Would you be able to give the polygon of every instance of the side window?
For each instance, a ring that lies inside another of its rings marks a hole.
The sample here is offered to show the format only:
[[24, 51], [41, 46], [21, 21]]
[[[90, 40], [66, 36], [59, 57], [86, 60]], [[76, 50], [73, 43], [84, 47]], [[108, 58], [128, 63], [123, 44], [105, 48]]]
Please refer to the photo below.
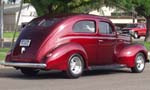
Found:
[[99, 22], [99, 32], [102, 34], [112, 34], [113, 33], [112, 28], [109, 23], [105, 22]]
[[144, 24], [141, 24], [141, 28], [144, 28]]
[[137, 27], [139, 28], [143, 28], [143, 25], [142, 24], [138, 24]]
[[95, 28], [95, 22], [93, 21], [80, 21], [76, 23], [75, 22], [73, 29], [74, 32], [89, 33], [94, 33], [96, 29]]

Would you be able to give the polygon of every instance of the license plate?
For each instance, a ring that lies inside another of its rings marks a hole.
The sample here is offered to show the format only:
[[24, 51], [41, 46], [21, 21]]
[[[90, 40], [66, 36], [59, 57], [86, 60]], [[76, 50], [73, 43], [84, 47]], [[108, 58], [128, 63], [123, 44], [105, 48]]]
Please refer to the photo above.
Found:
[[20, 42], [20, 46], [29, 46], [31, 42], [31, 40], [27, 39], [22, 39]]

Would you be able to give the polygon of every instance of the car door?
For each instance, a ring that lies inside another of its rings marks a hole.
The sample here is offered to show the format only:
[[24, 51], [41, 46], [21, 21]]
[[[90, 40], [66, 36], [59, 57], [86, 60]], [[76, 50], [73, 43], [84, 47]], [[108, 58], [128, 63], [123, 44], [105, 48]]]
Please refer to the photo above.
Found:
[[85, 20], [80, 20], [75, 23], [73, 27], [74, 36], [72, 38], [73, 42], [80, 44], [85, 50], [88, 57], [88, 65], [96, 65], [97, 63], [97, 50], [98, 46], [97, 41], [96, 24], [96, 22], [92, 19], [83, 19]]
[[99, 64], [110, 64], [114, 63], [114, 50], [116, 42], [116, 34], [114, 30], [114, 27], [109, 22], [105, 21], [101, 21], [98, 23], [99, 31], [98, 46], [98, 57], [99, 61], [98, 59]]

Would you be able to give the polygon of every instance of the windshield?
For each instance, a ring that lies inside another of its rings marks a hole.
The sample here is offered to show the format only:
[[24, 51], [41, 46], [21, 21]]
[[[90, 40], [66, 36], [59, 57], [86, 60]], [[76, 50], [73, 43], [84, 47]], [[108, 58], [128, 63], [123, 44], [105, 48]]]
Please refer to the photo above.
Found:
[[26, 26], [31, 27], [39, 26], [44, 27], [49, 27], [56, 23], [60, 21], [60, 18], [54, 18], [50, 19], [46, 19], [38, 20], [34, 20], [27, 24], [29, 25]]
[[129, 24], [124, 28], [136, 28], [137, 26], [137, 24]]

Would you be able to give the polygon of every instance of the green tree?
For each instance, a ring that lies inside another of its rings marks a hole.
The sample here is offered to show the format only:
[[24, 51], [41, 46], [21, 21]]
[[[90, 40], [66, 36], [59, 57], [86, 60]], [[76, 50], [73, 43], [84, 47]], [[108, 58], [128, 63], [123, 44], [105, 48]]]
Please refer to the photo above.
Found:
[[57, 14], [62, 13], [87, 13], [92, 10], [94, 9], [98, 9], [103, 5], [105, 4], [103, 3], [107, 3], [110, 4], [107, 2], [110, 2], [110, 0], [23, 0], [26, 2], [30, 3], [34, 6], [36, 10], [38, 15], [41, 16], [45, 14], [54, 14], [59, 13]]

